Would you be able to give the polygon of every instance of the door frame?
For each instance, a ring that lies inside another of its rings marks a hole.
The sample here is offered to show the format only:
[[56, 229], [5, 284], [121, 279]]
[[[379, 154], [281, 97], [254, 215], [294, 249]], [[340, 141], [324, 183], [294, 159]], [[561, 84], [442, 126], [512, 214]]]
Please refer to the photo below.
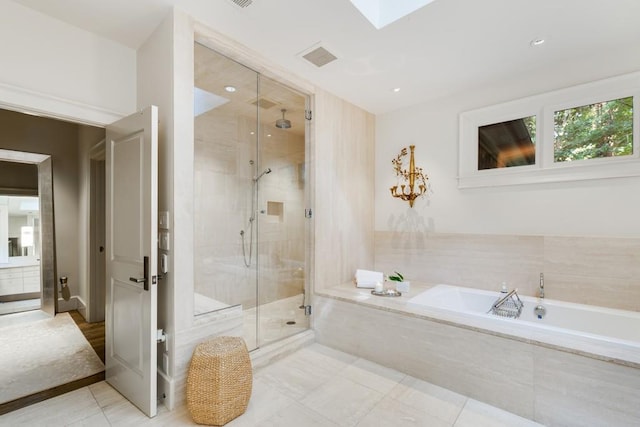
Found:
[[0, 160], [38, 165], [38, 194], [40, 209], [40, 237], [41, 241], [40, 252], [40, 269], [41, 279], [40, 300], [41, 310], [54, 317], [58, 308], [57, 268], [56, 260], [54, 210], [52, 161], [50, 155], [25, 152], [16, 150], [0, 149]]
[[[105, 129], [107, 125], [116, 121], [126, 116], [126, 114], [107, 110], [102, 108], [86, 104], [81, 104], [75, 101], [49, 95], [45, 93], [31, 91], [21, 87], [3, 83], [0, 87], [0, 108], [29, 115], [45, 117], [69, 122], [81, 125], [87, 125]], [[58, 312], [57, 264], [55, 258], [51, 262], [52, 266], [50, 269], [53, 273], [52, 290], [46, 294], [52, 299], [53, 314]], [[52, 209], [51, 222], [53, 226], [53, 195], [51, 202]], [[55, 239], [53, 235], [51, 243], [55, 250]], [[92, 292], [87, 285], [87, 293]], [[91, 230], [87, 229], [87, 234]], [[86, 275], [87, 279], [91, 276]]]
[[88, 237], [86, 250], [88, 255], [86, 266], [87, 272], [87, 301], [86, 309], [88, 323], [105, 321], [105, 306], [106, 302], [105, 295], [106, 290], [105, 277], [105, 208], [105, 140], [103, 139], [90, 150], [86, 159], [89, 173], [86, 177], [89, 181], [88, 207], [87, 212], [88, 216], [86, 224], [88, 228]]

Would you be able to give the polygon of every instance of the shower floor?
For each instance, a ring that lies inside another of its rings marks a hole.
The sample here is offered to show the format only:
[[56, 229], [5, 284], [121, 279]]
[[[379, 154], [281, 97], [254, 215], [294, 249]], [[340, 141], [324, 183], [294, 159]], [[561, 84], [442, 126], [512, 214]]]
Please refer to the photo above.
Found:
[[247, 309], [243, 311], [244, 315], [244, 338], [249, 349], [253, 349], [287, 337], [303, 331], [309, 328], [309, 318], [304, 315], [304, 309], [299, 308], [303, 301], [303, 295], [299, 294], [294, 296], [274, 301], [260, 306], [259, 309], [260, 323], [258, 327], [259, 332], [256, 335], [256, 308]]

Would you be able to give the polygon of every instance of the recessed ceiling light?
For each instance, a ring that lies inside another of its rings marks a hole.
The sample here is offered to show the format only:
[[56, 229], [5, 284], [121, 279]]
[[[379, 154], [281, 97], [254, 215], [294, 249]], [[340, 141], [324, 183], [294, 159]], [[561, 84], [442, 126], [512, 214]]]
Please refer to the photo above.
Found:
[[256, 133], [253, 131], [251, 131], [250, 134], [253, 135]]
[[397, 93], [398, 91], [399, 93], [400, 89], [401, 88], [397, 87], [393, 89], [393, 92]]
[[535, 39], [534, 39], [530, 42], [530, 46], [535, 47], [535, 46], [539, 46], [545, 43], [545, 39], [539, 38]]
[[267, 134], [267, 137], [271, 137], [272, 135], [271, 134]]
[[225, 86], [224, 90], [230, 93], [232, 93], [236, 91], [236, 88], [233, 86]]

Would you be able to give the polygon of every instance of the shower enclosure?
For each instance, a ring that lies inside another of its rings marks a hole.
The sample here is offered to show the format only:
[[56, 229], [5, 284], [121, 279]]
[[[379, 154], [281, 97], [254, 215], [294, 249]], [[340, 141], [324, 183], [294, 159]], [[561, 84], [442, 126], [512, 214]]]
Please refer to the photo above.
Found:
[[305, 115], [307, 97], [196, 42], [194, 75], [195, 179], [195, 315], [199, 316], [217, 310], [241, 307], [244, 319], [244, 338], [250, 350], [305, 330], [310, 326], [306, 315], [308, 276], [309, 226], [305, 216], [307, 192], [307, 122]]

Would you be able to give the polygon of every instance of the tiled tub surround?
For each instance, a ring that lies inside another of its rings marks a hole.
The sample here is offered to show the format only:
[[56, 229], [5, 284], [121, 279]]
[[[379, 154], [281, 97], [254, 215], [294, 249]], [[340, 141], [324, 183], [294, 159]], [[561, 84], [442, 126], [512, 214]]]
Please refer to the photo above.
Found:
[[405, 373], [550, 426], [625, 426], [640, 425], [640, 364], [621, 361], [524, 338], [440, 319], [427, 309], [407, 304], [408, 299], [431, 287], [412, 281], [411, 293], [398, 298], [374, 297], [369, 290], [357, 289], [351, 283], [326, 290], [316, 295], [314, 328], [318, 342], [399, 370]]
[[545, 296], [551, 299], [640, 312], [640, 238], [535, 236], [459, 234], [377, 231], [375, 235], [375, 270], [390, 273], [396, 270], [402, 272], [407, 280], [428, 283], [444, 283], [452, 285], [498, 291], [503, 281], [510, 289], [517, 288], [520, 295], [537, 296], [539, 273], [545, 273]]
[[[429, 316], [479, 329], [484, 329], [546, 345], [569, 349], [573, 351], [604, 360], [613, 360], [617, 363], [640, 368], [640, 312], [607, 308], [524, 296], [518, 297], [523, 304], [521, 314], [517, 319], [501, 317], [487, 311], [498, 299], [505, 295], [490, 291], [439, 284], [407, 300], [408, 307], [424, 308]], [[539, 304], [545, 308], [547, 314], [538, 319], [534, 310]]]

